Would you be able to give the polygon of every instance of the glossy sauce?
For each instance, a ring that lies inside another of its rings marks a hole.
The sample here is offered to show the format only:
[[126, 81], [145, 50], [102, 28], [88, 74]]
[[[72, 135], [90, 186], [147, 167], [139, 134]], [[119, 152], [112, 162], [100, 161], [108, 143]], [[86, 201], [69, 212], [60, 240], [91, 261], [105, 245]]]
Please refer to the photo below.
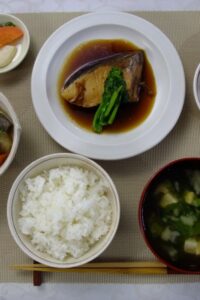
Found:
[[[92, 131], [92, 122], [96, 109], [83, 109], [69, 103], [61, 97], [60, 92], [66, 78], [79, 67], [87, 62], [119, 52], [124, 52], [128, 50], [138, 50], [139, 48], [128, 41], [124, 40], [93, 40], [81, 44], [76, 48], [73, 51], [67, 58], [63, 65], [58, 81], [58, 93], [63, 109], [72, 120], [85, 129]], [[124, 105], [120, 109], [116, 118], [113, 124], [105, 128], [103, 132], [123, 132], [134, 128], [141, 124], [148, 116], [153, 108], [156, 92], [156, 84], [152, 68], [145, 54], [145, 58], [143, 74], [143, 80], [151, 92], [150, 94], [145, 89], [141, 92], [140, 101], [136, 103], [131, 103]]]

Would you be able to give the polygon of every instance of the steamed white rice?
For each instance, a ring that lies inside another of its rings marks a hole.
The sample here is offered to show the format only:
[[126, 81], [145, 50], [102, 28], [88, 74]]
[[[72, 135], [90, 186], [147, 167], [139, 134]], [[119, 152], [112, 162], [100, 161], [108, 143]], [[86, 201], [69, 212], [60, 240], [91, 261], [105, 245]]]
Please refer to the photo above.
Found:
[[95, 243], [108, 233], [111, 224], [112, 216], [112, 211], [111, 204], [107, 196], [108, 190], [108, 186], [106, 182], [93, 172], [87, 170], [76, 166], [66, 166], [45, 171], [41, 174], [33, 178], [26, 179], [23, 188], [21, 189], [20, 196], [22, 203], [22, 208], [20, 212], [19, 225], [20, 230], [23, 234], [28, 236], [36, 249], [53, 257], [62, 261], [68, 257], [78, 258], [88, 251], [94, 243]]

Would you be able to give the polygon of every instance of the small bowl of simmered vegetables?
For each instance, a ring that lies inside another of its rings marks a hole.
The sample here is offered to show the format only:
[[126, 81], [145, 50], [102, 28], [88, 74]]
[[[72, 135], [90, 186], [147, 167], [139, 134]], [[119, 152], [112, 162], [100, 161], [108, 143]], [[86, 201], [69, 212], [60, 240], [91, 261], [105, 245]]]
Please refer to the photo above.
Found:
[[140, 200], [139, 211], [139, 224], [146, 243], [155, 256], [172, 269], [184, 273], [200, 273], [200, 158], [184, 158], [171, 162], [158, 171], [149, 181], [144, 189]]
[[15, 112], [12, 106], [6, 97], [1, 93], [0, 94], [0, 175], [2, 175], [7, 169], [10, 165], [14, 158], [17, 150], [20, 138], [21, 131], [21, 127], [19, 121]]

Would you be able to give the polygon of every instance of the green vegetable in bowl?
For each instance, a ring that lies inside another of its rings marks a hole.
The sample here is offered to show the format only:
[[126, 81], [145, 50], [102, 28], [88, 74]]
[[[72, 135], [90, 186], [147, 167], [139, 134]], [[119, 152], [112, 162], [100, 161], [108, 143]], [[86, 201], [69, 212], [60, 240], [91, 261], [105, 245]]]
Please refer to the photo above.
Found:
[[9, 22], [0, 23], [0, 27], [11, 26], [15, 27], [16, 25], [13, 23], [9, 21]]
[[104, 90], [101, 103], [98, 108], [95, 114], [93, 121], [93, 130], [98, 133], [102, 132], [104, 126], [111, 125], [114, 121], [118, 112], [119, 107], [122, 103], [127, 101], [128, 95], [126, 88], [126, 84], [123, 78], [123, 73], [121, 69], [117, 67], [113, 67], [110, 71], [104, 85]]

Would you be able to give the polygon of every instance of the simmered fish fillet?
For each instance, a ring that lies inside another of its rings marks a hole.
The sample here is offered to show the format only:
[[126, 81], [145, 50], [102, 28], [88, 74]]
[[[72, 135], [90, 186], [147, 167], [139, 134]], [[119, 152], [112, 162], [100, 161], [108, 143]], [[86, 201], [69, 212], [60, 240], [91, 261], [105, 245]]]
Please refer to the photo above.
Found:
[[109, 72], [113, 66], [120, 67], [123, 71], [124, 80], [125, 80], [130, 101], [139, 101], [139, 93], [142, 74], [143, 67], [144, 63], [144, 54], [142, 50], [137, 51], [131, 51], [120, 53], [115, 54], [87, 63], [79, 68], [66, 79], [64, 86], [61, 91], [62, 97], [72, 104], [83, 107], [93, 107], [97, 105], [101, 102], [101, 98], [104, 90], [104, 84]]

